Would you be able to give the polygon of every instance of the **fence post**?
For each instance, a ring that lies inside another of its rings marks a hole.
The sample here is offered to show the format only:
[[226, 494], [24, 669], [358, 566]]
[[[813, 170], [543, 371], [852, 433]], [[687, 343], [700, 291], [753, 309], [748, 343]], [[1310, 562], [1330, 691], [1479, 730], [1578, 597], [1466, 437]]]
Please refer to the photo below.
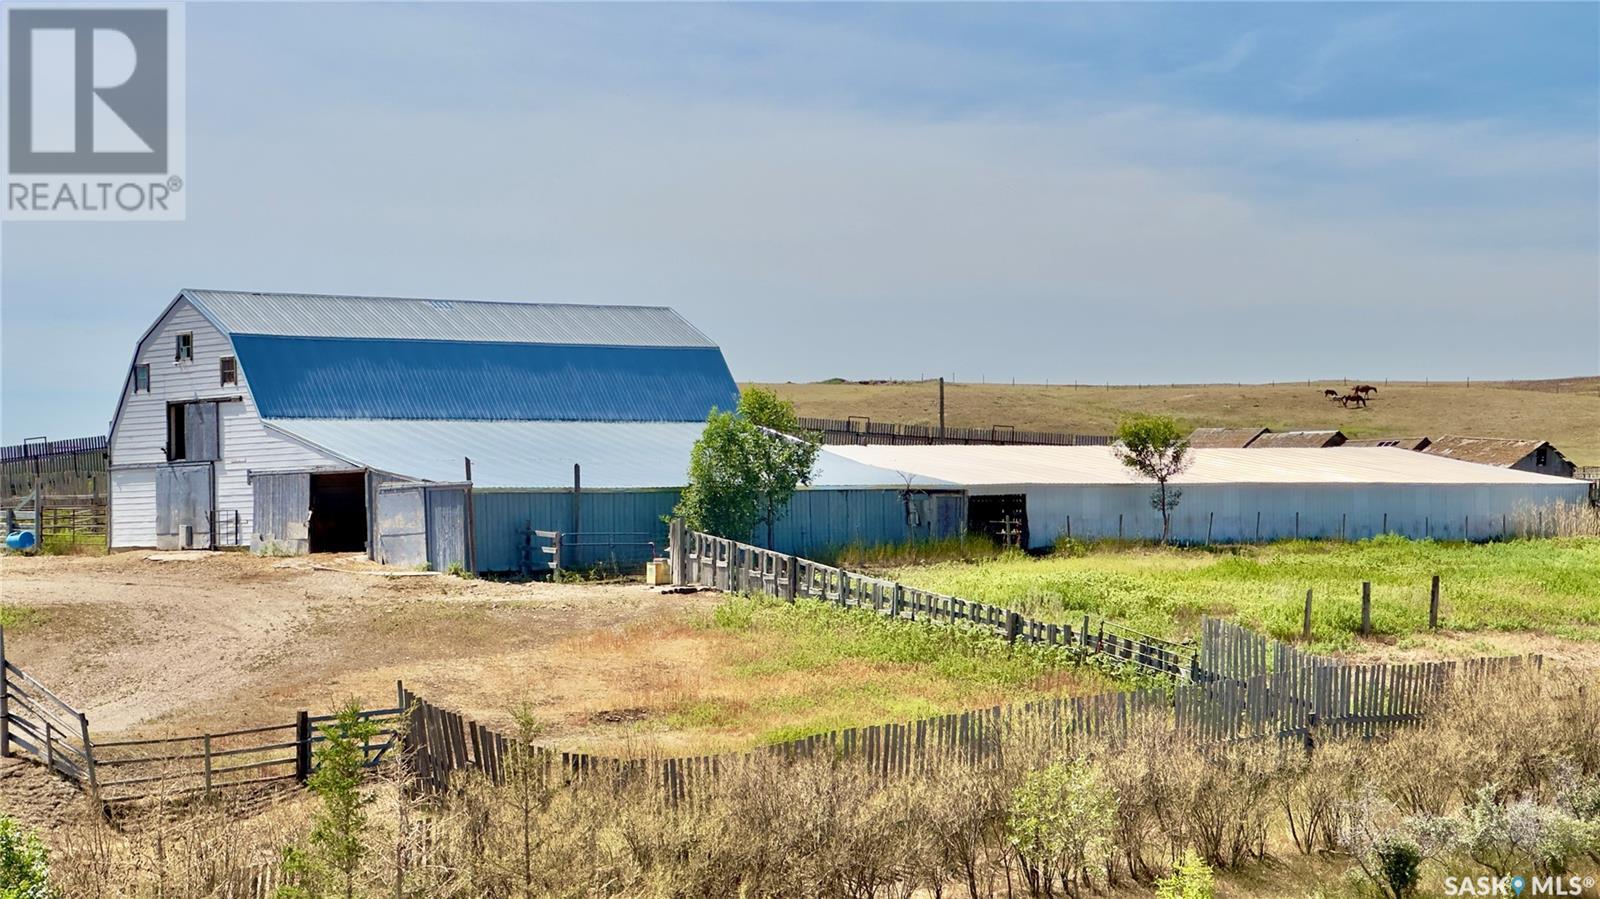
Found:
[[208, 733], [203, 736], [203, 764], [204, 786], [204, 795], [209, 796], [212, 787], [213, 765], [211, 735]]
[[84, 754], [85, 770], [91, 799], [98, 802], [98, 782], [96, 766], [86, 713], [80, 712], [77, 715], [80, 726], [80, 733]]
[[1371, 581], [1364, 581], [1362, 585], [1361, 616], [1360, 632], [1363, 637], [1371, 635]]
[[1017, 612], [1008, 610], [1006, 614], [1005, 631], [1005, 637], [1008, 643], [1014, 644], [1017, 638], [1020, 628], [1020, 616]]
[[9, 709], [8, 691], [5, 685], [7, 664], [6, 660], [4, 638], [4, 628], [0, 626], [0, 758], [4, 758], [10, 755], [9, 723], [8, 719]]
[[673, 517], [669, 526], [669, 568], [673, 586], [683, 585], [684, 580], [682, 567], [686, 556], [684, 544], [684, 522], [682, 518]]
[[302, 784], [306, 783], [311, 772], [311, 729], [308, 710], [299, 710], [297, 714], [295, 726], [296, 730], [296, 751], [295, 760], [297, 781]]
[[1437, 630], [1440, 600], [1440, 575], [1434, 575], [1431, 579], [1429, 616], [1429, 628]]
[[1313, 590], [1307, 589], [1304, 607], [1303, 624], [1303, 640], [1310, 643], [1312, 631], [1312, 612]]
[[561, 532], [555, 532], [555, 536], [552, 538], [553, 548], [552, 560], [551, 564], [552, 570], [552, 579], [554, 583], [561, 583], [562, 536]]

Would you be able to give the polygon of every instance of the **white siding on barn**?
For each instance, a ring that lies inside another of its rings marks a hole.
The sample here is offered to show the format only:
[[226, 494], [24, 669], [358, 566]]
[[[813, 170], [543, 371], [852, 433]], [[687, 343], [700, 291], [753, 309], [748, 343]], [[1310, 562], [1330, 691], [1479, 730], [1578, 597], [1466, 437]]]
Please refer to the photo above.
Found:
[[112, 514], [110, 547], [154, 547], [156, 543], [156, 507], [155, 470], [151, 468], [125, 470], [115, 470], [110, 473], [110, 493]]
[[[216, 508], [224, 517], [239, 512], [241, 540], [246, 540], [252, 526], [252, 495], [247, 472], [327, 467], [348, 468], [347, 464], [262, 425], [242, 368], [238, 370], [238, 384], [220, 384], [220, 358], [235, 355], [229, 338], [208, 322], [187, 300], [180, 300], [167, 312], [137, 349], [134, 364], [150, 364], [150, 392], [132, 393], [132, 377], [125, 378], [125, 399], [112, 429], [110, 447], [113, 467], [165, 465], [166, 409], [168, 402], [242, 397], [242, 401], [220, 404], [221, 457], [216, 466]], [[153, 470], [113, 471], [113, 485], [119, 474], [148, 478], [148, 498], [124, 508], [113, 493], [113, 546], [154, 545], [155, 503]], [[176, 336], [183, 332], [193, 333], [193, 361], [174, 361]], [[123, 541], [122, 534], [143, 536], [148, 530], [148, 540]]]

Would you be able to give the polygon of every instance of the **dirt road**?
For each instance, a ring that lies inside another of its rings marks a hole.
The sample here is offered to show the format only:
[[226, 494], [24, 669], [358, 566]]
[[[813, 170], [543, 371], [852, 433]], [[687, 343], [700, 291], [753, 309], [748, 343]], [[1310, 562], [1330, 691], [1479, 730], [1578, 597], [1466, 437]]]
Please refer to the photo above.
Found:
[[[360, 557], [341, 556], [275, 559], [236, 553], [176, 554], [133, 552], [101, 557], [0, 558], [0, 602], [11, 607], [7, 656], [87, 713], [96, 734], [151, 733], [198, 727], [246, 726], [279, 719], [296, 708], [326, 709], [348, 695], [376, 704], [393, 697], [396, 678], [443, 701], [469, 698], [491, 718], [505, 716], [504, 702], [526, 691], [548, 708], [552, 684], [565, 679], [566, 690], [627, 684], [629, 671], [582, 671], [582, 658], [556, 659], [552, 649], [565, 642], [659, 622], [665, 627], [710, 599], [659, 594], [640, 585], [576, 586], [469, 581], [447, 576], [387, 576]], [[583, 676], [556, 678], [556, 667]]]

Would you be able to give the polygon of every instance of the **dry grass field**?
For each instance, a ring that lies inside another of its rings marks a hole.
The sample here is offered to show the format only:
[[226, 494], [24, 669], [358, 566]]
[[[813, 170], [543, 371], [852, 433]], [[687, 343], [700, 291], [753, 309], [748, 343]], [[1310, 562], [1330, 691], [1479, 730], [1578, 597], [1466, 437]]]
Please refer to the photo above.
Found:
[[[1018, 429], [1099, 434], [1111, 433], [1122, 416], [1135, 412], [1170, 414], [1190, 426], [1265, 426], [1275, 430], [1336, 428], [1353, 437], [1459, 434], [1548, 439], [1577, 465], [1600, 465], [1600, 376], [1554, 380], [1425, 384], [1418, 382], [1373, 382], [1380, 388], [1367, 409], [1346, 409], [1323, 398], [1322, 390], [1344, 388], [1344, 381], [1327, 381], [1248, 385], [1114, 385], [948, 384], [946, 388], [946, 425], [982, 427], [1008, 425]], [[836, 418], [867, 416], [879, 421], [937, 424], [937, 383], [929, 382], [834, 382], [765, 384], [793, 403], [802, 416]]]
[[1101, 675], [1006, 656], [992, 640], [969, 647], [937, 638], [911, 624], [895, 631], [835, 611], [824, 615], [703, 594], [667, 595], [634, 583], [571, 585], [502, 583], [442, 576], [386, 576], [354, 557], [265, 558], [235, 553], [164, 554], [131, 551], [106, 557], [0, 557], [0, 612], [8, 657], [87, 713], [94, 733], [102, 738], [212, 732], [289, 721], [297, 709], [325, 712], [352, 695], [371, 708], [393, 702], [396, 679], [430, 700], [497, 727], [510, 727], [513, 711], [526, 709], [539, 721], [544, 743], [599, 752], [707, 752], [744, 747], [839, 727], [906, 719], [985, 705], [1044, 691], [1072, 694], [1104, 691], [1115, 686]]

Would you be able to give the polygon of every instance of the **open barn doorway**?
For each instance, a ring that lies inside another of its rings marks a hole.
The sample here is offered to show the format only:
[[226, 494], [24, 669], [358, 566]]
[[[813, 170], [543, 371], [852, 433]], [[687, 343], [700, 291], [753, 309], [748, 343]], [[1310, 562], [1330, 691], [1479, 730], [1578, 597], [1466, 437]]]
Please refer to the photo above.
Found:
[[967, 502], [968, 533], [985, 534], [999, 544], [1025, 549], [1029, 547], [1028, 525], [1025, 494], [1006, 494], [1002, 495], [970, 495]]
[[310, 475], [309, 551], [313, 553], [330, 552], [365, 552], [368, 528], [366, 485], [366, 476], [363, 471], [331, 473], [314, 473]]

